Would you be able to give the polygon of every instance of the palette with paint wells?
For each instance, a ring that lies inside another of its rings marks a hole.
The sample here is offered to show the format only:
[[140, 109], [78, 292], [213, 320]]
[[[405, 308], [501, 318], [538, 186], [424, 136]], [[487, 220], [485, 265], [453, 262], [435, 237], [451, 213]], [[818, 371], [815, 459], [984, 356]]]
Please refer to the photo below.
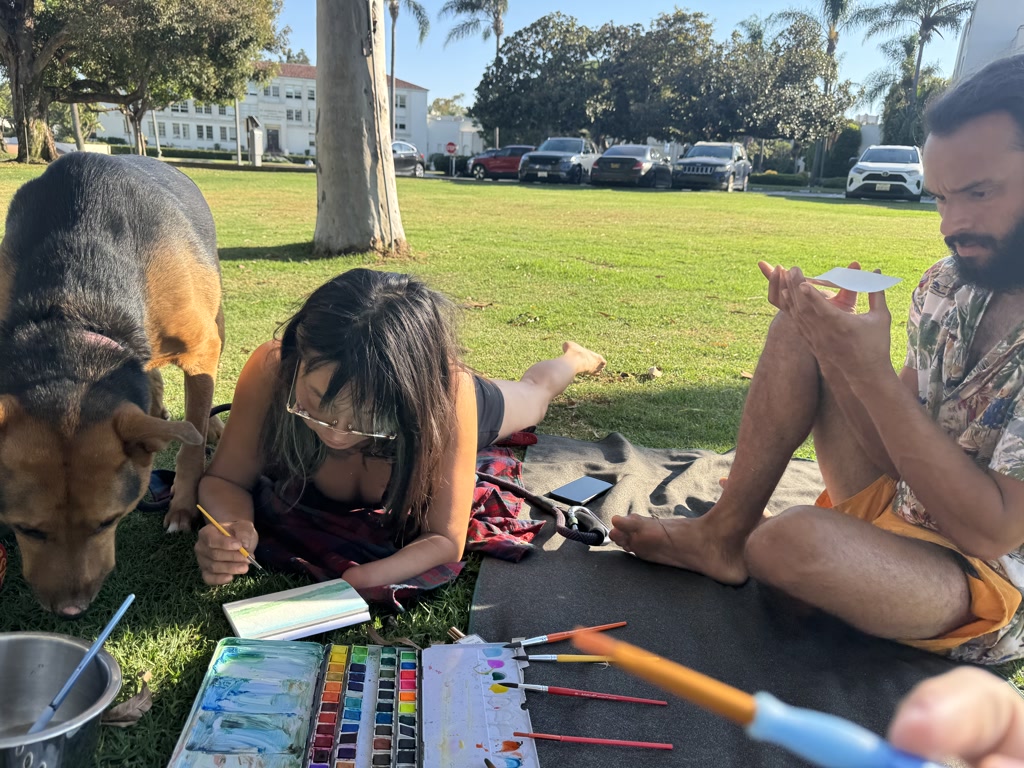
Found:
[[499, 645], [438, 645], [422, 651], [375, 645], [320, 645], [313, 642], [224, 639], [218, 645], [168, 768], [463, 768], [478, 768], [489, 764], [499, 768], [539, 768], [534, 741], [514, 738], [514, 731], [532, 732], [524, 691], [501, 686], [503, 680], [522, 682], [521, 666], [513, 659], [514, 651]]
[[418, 768], [421, 762], [420, 713], [420, 660], [418, 651], [384, 646], [365, 645], [347, 646], [334, 645], [329, 647], [323, 684], [316, 706], [316, 723], [307, 760], [308, 768]]

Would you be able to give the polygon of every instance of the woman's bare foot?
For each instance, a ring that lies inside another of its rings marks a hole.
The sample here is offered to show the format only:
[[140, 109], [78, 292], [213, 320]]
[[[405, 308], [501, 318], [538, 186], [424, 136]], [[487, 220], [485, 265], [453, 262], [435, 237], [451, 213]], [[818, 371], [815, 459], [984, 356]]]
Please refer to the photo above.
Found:
[[563, 355], [574, 366], [576, 375], [585, 374], [597, 374], [605, 367], [606, 361], [604, 357], [574, 342], [568, 341], [563, 344]]
[[739, 585], [747, 580], [748, 574], [743, 558], [743, 543], [734, 544], [709, 531], [704, 519], [675, 518], [667, 520], [637, 515], [613, 517], [610, 537], [619, 546], [645, 560], [701, 573], [724, 584]]

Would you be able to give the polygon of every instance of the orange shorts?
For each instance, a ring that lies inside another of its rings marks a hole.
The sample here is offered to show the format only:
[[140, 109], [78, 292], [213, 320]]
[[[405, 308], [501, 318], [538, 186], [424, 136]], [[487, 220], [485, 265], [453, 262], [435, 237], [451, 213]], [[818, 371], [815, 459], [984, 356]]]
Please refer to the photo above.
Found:
[[905, 640], [904, 644], [934, 652], [943, 652], [957, 647], [973, 639], [995, 631], [1007, 625], [1015, 614], [1022, 601], [1021, 592], [1010, 582], [990, 567], [986, 561], [965, 555], [951, 542], [935, 531], [911, 524], [891, 511], [897, 482], [885, 475], [849, 499], [834, 505], [827, 492], [823, 491], [815, 503], [816, 506], [833, 509], [871, 524], [881, 529], [900, 536], [933, 543], [954, 551], [962, 557], [971, 597], [971, 610], [975, 619], [941, 637], [924, 640]]

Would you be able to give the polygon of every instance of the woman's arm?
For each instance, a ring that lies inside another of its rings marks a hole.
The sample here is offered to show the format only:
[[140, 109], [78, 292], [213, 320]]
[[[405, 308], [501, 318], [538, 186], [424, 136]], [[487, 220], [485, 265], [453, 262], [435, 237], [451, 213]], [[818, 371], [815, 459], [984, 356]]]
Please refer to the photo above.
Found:
[[344, 572], [343, 578], [357, 588], [399, 583], [439, 565], [460, 560], [463, 556], [472, 508], [475, 480], [477, 445], [477, 409], [474, 383], [471, 374], [460, 370], [455, 377], [456, 418], [455, 435], [443, 464], [443, 470], [420, 536], [393, 555], [376, 562], [355, 566]]
[[278, 342], [272, 341], [262, 345], [250, 356], [239, 377], [232, 400], [231, 416], [228, 420], [212, 461], [200, 483], [199, 500], [205, 509], [233, 535], [226, 537], [209, 524], [200, 530], [195, 549], [204, 580], [209, 584], [226, 584], [236, 575], [246, 573], [249, 565], [239, 550], [240, 545], [252, 552], [259, 541], [253, 524], [254, 512], [251, 491], [263, 467], [259, 446], [260, 431], [272, 397], [275, 370], [278, 360]]

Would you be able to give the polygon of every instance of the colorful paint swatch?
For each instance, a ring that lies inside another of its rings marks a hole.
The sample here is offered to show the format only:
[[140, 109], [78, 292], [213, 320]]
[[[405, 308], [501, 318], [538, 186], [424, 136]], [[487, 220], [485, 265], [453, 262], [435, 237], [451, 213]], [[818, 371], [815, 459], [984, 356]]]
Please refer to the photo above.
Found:
[[348, 700], [342, 696], [341, 688], [348, 659], [349, 646], [331, 645], [327, 649], [323, 672], [322, 689], [317, 699], [312, 718], [316, 724], [316, 729], [308, 750], [306, 765], [310, 768], [332, 768], [337, 723], [343, 718], [345, 708], [349, 706]]
[[324, 657], [324, 647], [314, 643], [279, 641], [255, 641], [227, 638], [218, 643], [188, 719], [169, 762], [168, 768], [237, 768], [258, 764], [263, 768], [293, 768], [305, 755], [315, 721], [310, 717], [315, 705], [316, 683]]

